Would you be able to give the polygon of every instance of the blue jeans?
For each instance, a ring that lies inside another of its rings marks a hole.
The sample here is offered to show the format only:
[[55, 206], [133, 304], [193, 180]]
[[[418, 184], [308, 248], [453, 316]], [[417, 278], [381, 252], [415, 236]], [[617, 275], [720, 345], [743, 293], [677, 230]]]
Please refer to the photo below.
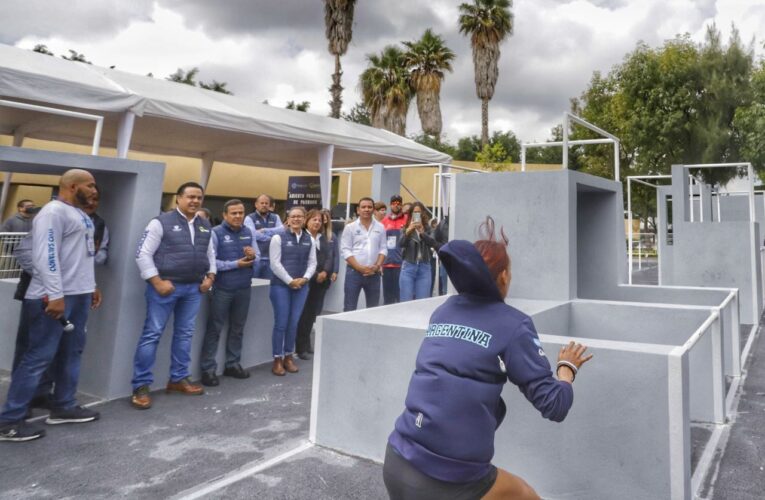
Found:
[[270, 280], [273, 276], [270, 266], [270, 261], [267, 259], [259, 259], [253, 266], [253, 278], [267, 279]]
[[381, 281], [380, 274], [375, 274], [371, 276], [363, 276], [348, 265], [346, 272], [344, 286], [344, 311], [353, 311], [357, 309], [359, 296], [362, 289], [364, 290], [367, 308], [371, 307], [375, 307], [379, 304], [380, 294], [380, 285]]
[[156, 356], [157, 346], [171, 314], [174, 314], [174, 325], [171, 352], [171, 359], [170, 380], [176, 382], [189, 376], [190, 351], [192, 338], [195, 328], [195, 321], [199, 308], [201, 297], [198, 283], [183, 284], [174, 282], [175, 289], [171, 294], [165, 297], [160, 296], [151, 284], [147, 284], [147, 288], [145, 293], [147, 305], [147, 315], [143, 331], [138, 343], [134, 359], [134, 370], [132, 382], [133, 389], [146, 385], [151, 385], [154, 380], [152, 369]]
[[399, 302], [400, 292], [399, 284], [401, 267], [385, 267], [383, 270], [382, 280], [383, 294], [383, 301], [385, 305], [394, 304]]
[[422, 262], [415, 264], [405, 261], [402, 265], [399, 284], [400, 290], [400, 300], [401, 302], [419, 299], [428, 298], [431, 296], [431, 290], [432, 286], [431, 277], [431, 264], [428, 262]]
[[283, 357], [294, 353], [298, 323], [304, 307], [309, 289], [308, 284], [296, 290], [282, 284], [271, 284], [269, 295], [274, 313], [274, 325], [272, 335], [272, 349], [273, 357]]
[[85, 328], [92, 299], [92, 294], [87, 294], [65, 296], [65, 316], [75, 327], [74, 331], [66, 333], [58, 320], [55, 320], [44, 314], [45, 307], [41, 299], [25, 299], [22, 307], [25, 321], [28, 326], [28, 345], [17, 366], [13, 371], [7, 399], [0, 417], [0, 423], [16, 422], [24, 419], [29, 403], [35, 395], [41, 378], [43, 374], [55, 358], [57, 362], [53, 368], [53, 378], [55, 389], [51, 405], [57, 409], [69, 409], [77, 405], [75, 397], [79, 379], [81, 356], [84, 348], [86, 333]]
[[220, 336], [225, 320], [229, 319], [229, 326], [226, 341], [226, 351], [225, 366], [230, 367], [241, 362], [243, 330], [248, 316], [252, 288], [248, 286], [247, 288], [235, 290], [226, 290], [214, 287], [210, 294], [210, 306], [208, 320], [202, 347], [200, 365], [202, 371], [217, 371], [216, 355]]

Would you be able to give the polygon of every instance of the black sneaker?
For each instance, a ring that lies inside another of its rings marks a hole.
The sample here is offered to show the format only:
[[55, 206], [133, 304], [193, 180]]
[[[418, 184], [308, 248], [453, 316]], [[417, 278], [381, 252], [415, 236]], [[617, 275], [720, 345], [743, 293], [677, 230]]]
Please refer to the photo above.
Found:
[[219, 380], [215, 372], [211, 371], [206, 371], [202, 373], [201, 380], [202, 385], [211, 387], [219, 385]]
[[100, 415], [97, 411], [92, 410], [78, 406], [68, 409], [53, 409], [45, 422], [47, 424], [53, 425], [69, 423], [84, 423], [94, 421], [99, 419]]
[[300, 352], [299, 354], [298, 352], [298, 357], [303, 360], [309, 360], [313, 358], [309, 352]]
[[250, 373], [246, 370], [242, 368], [240, 364], [235, 364], [235, 365], [225, 368], [223, 375], [226, 376], [241, 379], [245, 379], [250, 377]]
[[22, 442], [34, 440], [45, 436], [45, 430], [22, 421], [20, 422], [0, 426], [0, 441]]

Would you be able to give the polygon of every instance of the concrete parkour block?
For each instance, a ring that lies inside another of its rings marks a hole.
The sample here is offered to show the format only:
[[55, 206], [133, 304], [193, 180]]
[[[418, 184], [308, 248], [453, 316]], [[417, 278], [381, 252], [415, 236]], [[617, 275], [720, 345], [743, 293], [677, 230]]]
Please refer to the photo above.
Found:
[[[725, 375], [740, 376], [740, 349], [737, 290], [725, 288], [626, 286], [627, 271], [621, 184], [572, 171], [487, 174], [461, 174], [453, 177], [450, 239], [477, 239], [477, 228], [488, 214], [509, 235], [513, 277], [508, 303], [532, 316], [548, 357], [573, 338], [587, 344], [595, 356], [575, 382], [575, 405], [562, 425], [544, 420], [513, 386], [506, 385], [503, 395], [509, 410], [504, 424], [496, 431], [494, 463], [524, 477], [545, 498], [690, 498], [704, 470], [691, 470], [691, 448], [704, 449], [710, 442], [692, 443], [691, 422], [721, 425], [726, 417]], [[401, 412], [414, 362], [432, 311], [446, 299], [441, 297], [320, 318], [318, 325], [310, 439], [321, 445], [380, 461], [395, 419]]]

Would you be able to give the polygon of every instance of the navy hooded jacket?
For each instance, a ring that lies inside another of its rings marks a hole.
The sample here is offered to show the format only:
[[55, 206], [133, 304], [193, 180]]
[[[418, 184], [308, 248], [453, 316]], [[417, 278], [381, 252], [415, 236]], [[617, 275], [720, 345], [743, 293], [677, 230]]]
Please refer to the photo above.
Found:
[[459, 295], [452, 296], [432, 314], [427, 332], [419, 351], [405, 402], [406, 409], [397, 420], [388, 441], [396, 451], [422, 473], [439, 480], [451, 482], [466, 482], [478, 480], [489, 472], [494, 451], [494, 434], [507, 412], [501, 396], [502, 388], [507, 380], [515, 384], [544, 417], [557, 422], [564, 420], [573, 402], [573, 390], [570, 384], [555, 379], [530, 317], [505, 303], [478, 250], [469, 241], [455, 240], [442, 247], [439, 254]]

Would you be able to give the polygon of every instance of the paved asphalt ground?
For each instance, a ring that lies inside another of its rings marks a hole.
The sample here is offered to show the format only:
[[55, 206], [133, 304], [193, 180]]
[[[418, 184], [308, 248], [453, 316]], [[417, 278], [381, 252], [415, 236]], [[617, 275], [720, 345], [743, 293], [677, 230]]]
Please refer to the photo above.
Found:
[[[149, 499], [164, 498], [271, 499], [387, 499], [379, 464], [308, 445], [308, 439], [312, 362], [300, 362], [301, 373], [278, 378], [271, 375], [268, 366], [255, 367], [249, 380], [222, 379], [222, 385], [196, 397], [155, 393], [154, 408], [144, 411], [133, 410], [126, 399], [93, 404], [102, 413], [102, 419], [90, 424], [47, 426], [47, 438], [28, 443], [0, 443], [0, 499], [59, 498], [116, 498]], [[751, 500], [765, 498], [765, 343], [759, 334], [752, 348], [737, 414], [726, 428], [726, 437], [701, 498], [711, 500]], [[705, 443], [709, 431], [694, 427], [694, 444]], [[0, 380], [0, 392], [7, 393], [7, 373]], [[698, 451], [694, 446], [694, 463]]]

